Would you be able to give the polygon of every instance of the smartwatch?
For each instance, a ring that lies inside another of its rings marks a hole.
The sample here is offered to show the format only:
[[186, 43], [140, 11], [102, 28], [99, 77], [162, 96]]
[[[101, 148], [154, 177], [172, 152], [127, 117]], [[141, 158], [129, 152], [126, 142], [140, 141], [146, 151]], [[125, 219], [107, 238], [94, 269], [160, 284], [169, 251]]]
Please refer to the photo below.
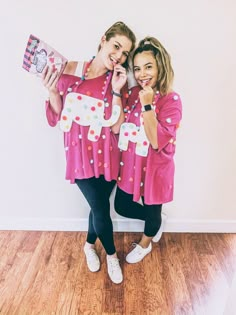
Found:
[[144, 112], [149, 111], [154, 109], [152, 105], [150, 104], [146, 104], [148, 105], [144, 105], [142, 108], [142, 112]]

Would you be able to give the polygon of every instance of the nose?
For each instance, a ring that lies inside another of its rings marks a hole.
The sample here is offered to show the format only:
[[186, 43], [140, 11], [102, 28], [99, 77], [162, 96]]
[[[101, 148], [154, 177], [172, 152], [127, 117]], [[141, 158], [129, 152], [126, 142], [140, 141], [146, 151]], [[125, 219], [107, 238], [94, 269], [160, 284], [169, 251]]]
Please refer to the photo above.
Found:
[[118, 51], [117, 53], [116, 51], [116, 58], [118, 62], [119, 60], [119, 63], [122, 57], [122, 51]]
[[146, 73], [145, 69], [141, 69], [140, 72], [140, 77], [145, 77]]

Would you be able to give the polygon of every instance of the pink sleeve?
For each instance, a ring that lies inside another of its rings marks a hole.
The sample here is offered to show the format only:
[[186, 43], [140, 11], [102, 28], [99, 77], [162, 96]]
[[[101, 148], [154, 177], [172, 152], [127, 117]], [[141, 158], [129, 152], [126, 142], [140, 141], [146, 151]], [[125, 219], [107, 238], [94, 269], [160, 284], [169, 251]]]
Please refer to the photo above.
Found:
[[176, 138], [176, 131], [179, 125], [180, 121], [182, 117], [182, 105], [180, 97], [175, 93], [173, 93], [170, 95], [164, 96], [162, 102], [163, 100], [163, 102], [159, 108], [159, 113], [157, 108], [156, 110], [157, 112], [158, 125], [157, 129], [158, 145], [158, 151], [161, 151], [173, 138], [173, 142]]
[[51, 107], [50, 102], [48, 99], [45, 103], [46, 111], [46, 116], [48, 123], [51, 127], [55, 127], [57, 124], [57, 123], [60, 119], [60, 114], [56, 114]]
[[128, 100], [129, 95], [128, 84], [126, 83], [121, 90], [122, 98], [122, 107], [123, 109], [127, 106]]
[[[50, 101], [48, 100], [45, 102], [46, 116], [48, 123], [51, 127], [55, 127], [60, 119], [61, 113], [57, 114], [54, 112], [50, 104]], [[60, 92], [64, 92], [64, 83], [63, 76], [62, 74], [57, 84], [57, 87]]]

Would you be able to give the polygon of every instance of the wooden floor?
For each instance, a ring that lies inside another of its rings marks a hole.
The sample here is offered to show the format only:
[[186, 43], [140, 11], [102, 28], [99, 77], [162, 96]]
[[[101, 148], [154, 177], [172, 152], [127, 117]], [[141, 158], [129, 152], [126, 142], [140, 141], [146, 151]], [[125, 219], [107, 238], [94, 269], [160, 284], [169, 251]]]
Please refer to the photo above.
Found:
[[[88, 272], [82, 248], [85, 241], [86, 234], [82, 232], [48, 232], [0, 231], [0, 315], [66, 314], [112, 314], [143, 315], [147, 314], [170, 315], [194, 314], [199, 315], [227, 315], [236, 314], [236, 304], [232, 305], [236, 299], [236, 285], [233, 289], [233, 279], [236, 273], [236, 234], [201, 234], [179, 233], [164, 233], [159, 243], [153, 245], [153, 250], [142, 262], [132, 265], [127, 264], [124, 260], [125, 254], [129, 251], [131, 242], [139, 240], [140, 233], [115, 233], [115, 241], [124, 275], [124, 282], [119, 285], [113, 284], [107, 276], [105, 258], [105, 253], [98, 241], [96, 245], [101, 258], [101, 270], [96, 273]], [[227, 307], [228, 313], [224, 313]]]

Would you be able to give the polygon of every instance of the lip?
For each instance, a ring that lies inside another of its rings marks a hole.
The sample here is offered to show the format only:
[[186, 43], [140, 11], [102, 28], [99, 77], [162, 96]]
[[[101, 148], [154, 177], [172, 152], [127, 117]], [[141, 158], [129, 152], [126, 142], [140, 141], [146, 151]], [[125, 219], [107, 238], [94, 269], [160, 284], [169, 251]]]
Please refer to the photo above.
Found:
[[149, 79], [139, 80], [140, 85], [144, 87], [145, 86], [149, 85], [150, 81], [151, 83], [151, 78], [147, 78]]
[[110, 60], [114, 68], [118, 63], [119, 65], [119, 63], [115, 58], [111, 57], [110, 57]]

